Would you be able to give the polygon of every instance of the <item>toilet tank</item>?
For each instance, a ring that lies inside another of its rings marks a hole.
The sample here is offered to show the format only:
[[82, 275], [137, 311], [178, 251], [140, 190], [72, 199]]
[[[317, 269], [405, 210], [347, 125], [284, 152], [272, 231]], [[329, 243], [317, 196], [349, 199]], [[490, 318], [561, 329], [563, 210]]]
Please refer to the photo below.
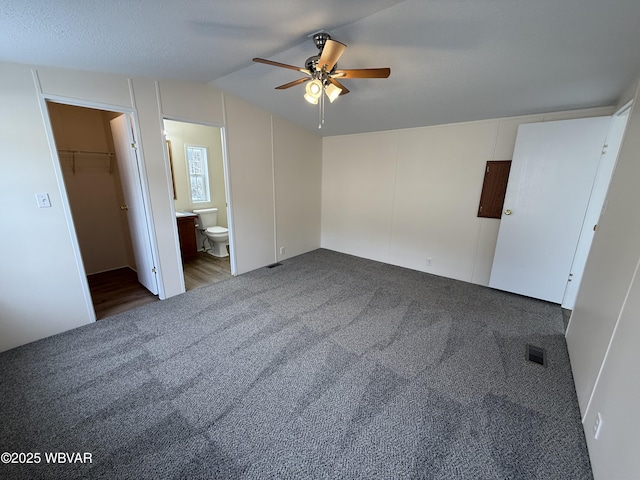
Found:
[[198, 215], [198, 222], [201, 229], [205, 229], [210, 227], [217, 226], [217, 218], [218, 208], [208, 208], [206, 209], [194, 209], [193, 213]]

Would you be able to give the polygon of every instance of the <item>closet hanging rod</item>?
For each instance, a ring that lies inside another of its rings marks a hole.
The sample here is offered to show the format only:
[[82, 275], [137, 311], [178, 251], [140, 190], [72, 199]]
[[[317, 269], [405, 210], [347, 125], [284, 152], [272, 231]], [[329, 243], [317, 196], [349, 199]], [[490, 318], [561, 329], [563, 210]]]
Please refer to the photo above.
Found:
[[58, 150], [58, 153], [62, 154], [83, 155], [92, 155], [105, 156], [112, 157], [116, 154], [109, 152], [88, 151], [76, 150], [67, 150], [61, 149], [63, 150]]
[[109, 164], [108, 173], [112, 175], [114, 165], [113, 165], [115, 154], [110, 152], [83, 151], [81, 150], [71, 150], [59, 149], [57, 154], [64, 155], [71, 155], [72, 159], [72, 172], [75, 176], [76, 170], [76, 156], [93, 156], [104, 157], [109, 158]]

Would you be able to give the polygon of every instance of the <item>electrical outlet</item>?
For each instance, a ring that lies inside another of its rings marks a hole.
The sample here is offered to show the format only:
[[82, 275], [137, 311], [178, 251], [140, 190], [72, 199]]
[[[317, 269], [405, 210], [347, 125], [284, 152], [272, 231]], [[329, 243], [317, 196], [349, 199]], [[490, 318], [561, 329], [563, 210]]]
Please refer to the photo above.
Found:
[[280, 255], [284, 255], [285, 253], [285, 247], [280, 247]]
[[52, 207], [51, 206], [50, 199], [48, 194], [46, 193], [36, 193], [36, 197], [39, 209], [40, 208]]
[[600, 433], [602, 426], [602, 418], [600, 412], [598, 412], [595, 419], [593, 426], [593, 430], [594, 438], [597, 440], [600, 434]]
[[433, 261], [431, 257], [428, 257], [426, 263], [427, 266], [431, 266], [433, 265]]

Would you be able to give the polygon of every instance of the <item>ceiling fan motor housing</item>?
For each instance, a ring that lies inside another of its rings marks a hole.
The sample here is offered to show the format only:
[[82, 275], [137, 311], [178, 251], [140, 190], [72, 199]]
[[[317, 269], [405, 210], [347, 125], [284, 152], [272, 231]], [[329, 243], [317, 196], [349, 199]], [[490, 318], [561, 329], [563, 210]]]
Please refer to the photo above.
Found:
[[316, 67], [320, 58], [320, 55], [315, 55], [308, 58], [305, 63], [305, 68], [311, 72], [316, 71]]
[[[320, 59], [320, 53], [319, 55], [315, 55], [308, 58], [305, 63], [305, 68], [310, 72], [312, 72], [312, 77], [316, 78], [320, 78], [321, 71], [318, 71], [316, 67]], [[337, 67], [337, 62], [330, 71], [325, 73], [328, 75], [334, 74]]]
[[324, 32], [319, 32], [313, 35], [313, 40], [316, 46], [319, 50], [321, 53], [327, 41], [327, 40], [331, 39], [331, 37], [328, 33]]

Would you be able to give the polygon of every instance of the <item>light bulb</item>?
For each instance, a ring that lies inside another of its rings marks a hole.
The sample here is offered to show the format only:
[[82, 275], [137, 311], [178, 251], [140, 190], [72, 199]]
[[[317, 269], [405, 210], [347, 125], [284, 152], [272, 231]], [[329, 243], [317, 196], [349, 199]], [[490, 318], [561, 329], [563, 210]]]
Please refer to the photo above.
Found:
[[323, 90], [321, 81], [317, 79], [315, 79], [307, 84], [306, 89], [306, 94], [313, 98], [318, 99], [321, 95]]
[[327, 96], [331, 103], [333, 103], [335, 99], [339, 96], [342, 91], [342, 89], [330, 83], [325, 88], [325, 92]]
[[318, 98], [313, 97], [311, 96], [307, 93], [304, 94], [304, 99], [308, 102], [315, 105], [316, 104], [318, 104]]

